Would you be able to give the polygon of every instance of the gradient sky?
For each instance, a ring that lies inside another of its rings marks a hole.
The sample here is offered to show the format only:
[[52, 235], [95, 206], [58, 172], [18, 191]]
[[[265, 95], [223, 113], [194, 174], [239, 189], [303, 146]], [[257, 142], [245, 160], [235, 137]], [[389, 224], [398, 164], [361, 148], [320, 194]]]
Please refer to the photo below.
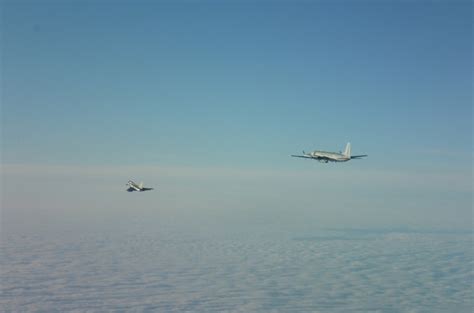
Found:
[[[6, 220], [25, 210], [32, 221], [44, 210], [52, 210], [48, 218], [65, 210], [106, 216], [126, 214], [129, 207], [150, 208], [151, 216], [180, 214], [198, 218], [219, 216], [228, 220], [256, 220], [298, 224], [318, 220], [317, 225], [467, 228], [472, 226], [472, 1], [391, 1], [177, 1], [135, 2], [127, 1], [2, 1], [2, 137], [2, 205]], [[340, 150], [351, 140], [354, 154], [368, 153], [369, 158], [342, 164], [321, 164], [288, 157], [305, 149]], [[159, 190], [137, 196], [123, 192], [127, 178], [142, 180]]]

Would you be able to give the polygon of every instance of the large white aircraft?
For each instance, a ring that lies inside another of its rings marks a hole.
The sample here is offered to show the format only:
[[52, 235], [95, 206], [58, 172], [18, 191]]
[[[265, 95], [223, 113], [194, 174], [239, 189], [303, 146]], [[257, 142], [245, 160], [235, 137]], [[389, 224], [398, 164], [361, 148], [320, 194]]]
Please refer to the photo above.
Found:
[[126, 185], [130, 187], [126, 190], [129, 192], [138, 191], [142, 192], [144, 191], [153, 190], [153, 188], [149, 188], [143, 187], [143, 183], [137, 184], [131, 180], [130, 179]]
[[331, 162], [346, 162], [352, 159], [357, 159], [367, 157], [367, 155], [357, 155], [351, 156], [351, 144], [348, 142], [345, 149], [344, 152], [335, 153], [337, 152], [315, 151], [306, 154], [303, 150], [303, 155], [291, 155], [292, 157], [296, 157], [316, 160], [320, 162], [326, 163]]

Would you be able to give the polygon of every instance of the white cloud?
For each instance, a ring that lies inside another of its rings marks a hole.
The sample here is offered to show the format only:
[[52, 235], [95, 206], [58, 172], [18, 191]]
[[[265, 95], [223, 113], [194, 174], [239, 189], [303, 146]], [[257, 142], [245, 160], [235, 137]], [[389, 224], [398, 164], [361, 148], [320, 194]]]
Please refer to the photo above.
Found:
[[[93, 231], [73, 234], [57, 232], [54, 236], [7, 234], [2, 256], [0, 306], [7, 312], [33, 312], [43, 311], [52, 312], [156, 311], [177, 312], [376, 312], [472, 312], [472, 237], [468, 234], [443, 234], [399, 233], [400, 237], [378, 233], [366, 233], [361, 240], [325, 239], [323, 235], [310, 240], [292, 240], [282, 233], [268, 233], [260, 230], [251, 234], [243, 232], [230, 238], [225, 230], [219, 236], [211, 231], [202, 233], [180, 231], [159, 222], [147, 224], [143, 219], [142, 223], [117, 231], [98, 228]], [[344, 235], [350, 239], [353, 234]]]

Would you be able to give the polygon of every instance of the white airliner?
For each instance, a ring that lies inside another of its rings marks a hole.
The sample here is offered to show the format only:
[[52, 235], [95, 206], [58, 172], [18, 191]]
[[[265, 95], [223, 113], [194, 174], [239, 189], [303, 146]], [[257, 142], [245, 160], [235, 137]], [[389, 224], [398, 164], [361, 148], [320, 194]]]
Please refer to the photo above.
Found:
[[348, 142], [344, 151], [339, 153], [333, 152], [318, 151], [314, 151], [306, 154], [303, 150], [303, 155], [291, 155], [292, 157], [296, 157], [316, 160], [320, 162], [326, 163], [331, 162], [346, 162], [352, 159], [357, 159], [367, 157], [367, 155], [357, 155], [351, 156], [351, 144]]
[[153, 188], [149, 188], [143, 187], [143, 183], [137, 184], [134, 182], [132, 181], [130, 179], [126, 185], [130, 187], [126, 190], [129, 192], [138, 191], [142, 192], [145, 191], [153, 190]]

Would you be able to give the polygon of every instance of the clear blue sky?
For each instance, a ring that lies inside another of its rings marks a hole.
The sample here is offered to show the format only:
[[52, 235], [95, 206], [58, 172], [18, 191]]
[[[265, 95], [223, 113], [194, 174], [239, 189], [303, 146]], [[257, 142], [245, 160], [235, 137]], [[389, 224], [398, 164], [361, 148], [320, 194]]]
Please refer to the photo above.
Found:
[[[321, 186], [321, 178], [357, 170], [373, 173], [364, 182], [372, 190], [367, 195], [359, 185], [360, 205], [392, 208], [406, 205], [400, 199], [410, 197], [410, 207], [425, 209], [430, 206], [457, 207], [463, 211], [455, 225], [472, 220], [472, 63], [472, 2], [468, 1], [225, 1], [138, 2], [126, 1], [3, 1], [2, 9], [2, 163], [6, 165], [92, 167], [148, 166], [169, 169], [169, 178], [173, 177], [173, 168], [219, 172], [224, 167], [230, 176], [233, 169], [251, 170], [313, 172], [315, 178], [305, 178]], [[339, 166], [310, 163], [288, 157], [304, 149], [340, 150], [351, 140], [354, 154], [368, 153], [368, 159]], [[403, 176], [396, 185], [375, 186], [386, 172], [413, 174], [417, 179], [404, 182]], [[324, 206], [336, 199], [338, 185], [331, 180], [333, 199], [326, 196]], [[417, 205], [419, 189], [424, 190], [422, 198], [441, 197]], [[19, 201], [5, 189], [9, 206], [15, 207]], [[434, 174], [436, 183], [417, 175], [418, 171]], [[443, 189], [443, 182], [459, 182], [460, 187]], [[305, 206], [315, 194], [315, 190], [307, 190]], [[303, 196], [295, 193], [288, 201], [294, 204]], [[379, 193], [375, 204], [363, 199]], [[210, 189], [221, 188], [227, 181], [205, 190], [218, 198]], [[391, 190], [392, 196], [385, 201], [386, 190]], [[257, 186], [247, 193], [260, 194]], [[439, 222], [448, 215], [439, 214]], [[246, 202], [236, 197], [235, 203]], [[12, 177], [19, 177], [11, 170]]]

